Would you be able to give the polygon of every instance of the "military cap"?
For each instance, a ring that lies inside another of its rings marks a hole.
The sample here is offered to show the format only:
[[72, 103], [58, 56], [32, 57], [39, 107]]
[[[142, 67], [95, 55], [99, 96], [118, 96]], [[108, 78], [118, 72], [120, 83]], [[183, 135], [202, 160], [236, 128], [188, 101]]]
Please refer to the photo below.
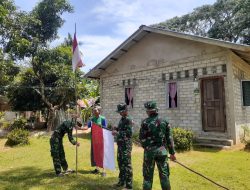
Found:
[[147, 101], [149, 102], [145, 102], [144, 105], [145, 109], [148, 111], [157, 111], [158, 109], [157, 105], [155, 101]]
[[121, 103], [117, 105], [117, 109], [116, 112], [120, 113], [121, 112], [127, 111], [127, 105], [125, 103]]

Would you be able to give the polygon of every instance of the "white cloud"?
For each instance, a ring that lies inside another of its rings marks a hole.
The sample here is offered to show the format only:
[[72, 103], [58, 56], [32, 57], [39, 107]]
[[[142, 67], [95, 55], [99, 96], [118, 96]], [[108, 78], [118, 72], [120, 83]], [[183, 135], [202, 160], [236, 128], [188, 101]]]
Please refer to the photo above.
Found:
[[110, 0], [101, 0], [101, 3], [97, 4], [99, 5], [93, 9], [93, 13], [97, 15], [97, 19], [101, 21], [115, 23], [112, 27], [114, 28], [116, 34], [123, 35], [127, 36], [131, 34], [131, 32], [136, 30], [141, 24], [148, 25], [158, 23], [166, 20], [171, 18], [175, 16], [180, 16], [186, 14], [190, 12], [195, 8], [202, 5], [215, 2], [215, 0], [206, 0], [208, 1], [200, 0], [183, 0], [179, 1], [167, 0]]
[[[84, 45], [83, 51], [86, 51], [86, 60], [90, 62], [93, 67], [103, 59], [123, 41], [134, 32], [143, 24], [146, 25], [156, 24], [157, 23], [162, 22], [175, 16], [180, 16], [186, 14], [190, 12], [195, 8], [205, 4], [212, 4], [217, 0], [183, 0], [179, 1], [167, 0], [100, 0], [96, 7], [91, 11], [96, 17], [100, 22], [112, 23], [110, 36], [86, 36], [89, 40], [89, 45]], [[84, 71], [88, 71], [89, 67], [88, 69]]]
[[[92, 31], [94, 33], [98, 33], [98, 35], [88, 34], [78, 30], [78, 41], [84, 42], [80, 47], [80, 49], [83, 53], [83, 59], [86, 65], [83, 69], [86, 72], [97, 64], [115, 49], [119, 45], [125, 40], [143, 24], [148, 25], [162, 22], [175, 16], [180, 16], [189, 13], [195, 8], [205, 4], [212, 4], [217, 0], [183, 0], [179, 1], [169, 0], [96, 0], [96, 3], [88, 2], [92, 5], [90, 9], [83, 11], [79, 5], [79, 0], [70, 0], [73, 6], [77, 6], [76, 12], [69, 17], [67, 22], [72, 22], [78, 19], [84, 27], [91, 26], [98, 31]], [[30, 10], [40, 0], [14, 0], [24, 10]], [[66, 31], [72, 31], [71, 24], [65, 24], [62, 29]], [[60, 39], [53, 43], [54, 46], [60, 43], [64, 38], [59, 30]], [[106, 28], [103, 27], [109, 27], [108, 34]], [[106, 31], [105, 34], [102, 35], [102, 31]], [[90, 25], [86, 25], [83, 23], [90, 23]], [[91, 28], [88, 30], [91, 31]]]
[[105, 36], [85, 35], [81, 35], [83, 36], [78, 36], [78, 42], [82, 42], [83, 43], [80, 47], [79, 45], [80, 50], [83, 55], [83, 62], [87, 65], [81, 69], [85, 72], [87, 72], [103, 59], [110, 53], [114, 50], [115, 47], [122, 43], [123, 39], [109, 36]]

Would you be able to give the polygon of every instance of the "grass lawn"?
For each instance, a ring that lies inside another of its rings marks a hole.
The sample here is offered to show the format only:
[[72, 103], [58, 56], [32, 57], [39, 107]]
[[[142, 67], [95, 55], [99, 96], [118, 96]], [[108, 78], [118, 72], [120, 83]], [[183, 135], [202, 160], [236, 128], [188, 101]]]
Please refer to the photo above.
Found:
[[[112, 184], [117, 182], [118, 171], [113, 172], [107, 171], [107, 177], [104, 178], [98, 175], [90, 174], [90, 170], [94, 169], [90, 167], [90, 147], [89, 134], [82, 134], [79, 138], [81, 145], [78, 150], [79, 156], [79, 162], [78, 166], [79, 171], [78, 176], [74, 174], [60, 178], [55, 177], [52, 162], [50, 155], [49, 137], [44, 136], [39, 138], [35, 137], [31, 137], [31, 144], [27, 146], [11, 148], [4, 147], [5, 139], [0, 139], [0, 190], [7, 190], [63, 190], [85, 189], [94, 190], [108, 190], [112, 189]], [[218, 183], [227, 187], [231, 190], [245, 190], [250, 189], [250, 153], [238, 149], [226, 150], [206, 149], [196, 149], [192, 151], [183, 153], [177, 153], [177, 157], [178, 161], [212, 179]], [[171, 173], [170, 178], [173, 190], [212, 190], [221, 189], [216, 186], [175, 163], [170, 162]], [[134, 176], [134, 189], [142, 189], [142, 167], [143, 151], [141, 148], [134, 146], [132, 156]], [[69, 143], [66, 136], [64, 141], [66, 156], [70, 168], [75, 168], [75, 147]], [[154, 179], [153, 190], [160, 190], [160, 184], [157, 170], [156, 168]]]

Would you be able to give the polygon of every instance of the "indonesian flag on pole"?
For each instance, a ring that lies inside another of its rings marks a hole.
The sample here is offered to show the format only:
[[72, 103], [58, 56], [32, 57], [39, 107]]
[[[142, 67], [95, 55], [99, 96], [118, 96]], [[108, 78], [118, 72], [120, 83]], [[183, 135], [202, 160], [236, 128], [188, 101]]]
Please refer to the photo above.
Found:
[[72, 68], [74, 73], [76, 69], [76, 68], [81, 67], [86, 65], [82, 62], [79, 49], [78, 46], [77, 40], [76, 37], [76, 32], [74, 35], [73, 45], [72, 49], [73, 47], [73, 51], [72, 64]]
[[115, 169], [114, 146], [114, 138], [112, 134], [112, 131], [110, 131], [104, 128], [99, 127], [97, 124], [93, 123], [92, 124], [92, 136], [93, 152], [94, 160], [96, 164], [96, 166], [101, 168], [113, 170]]

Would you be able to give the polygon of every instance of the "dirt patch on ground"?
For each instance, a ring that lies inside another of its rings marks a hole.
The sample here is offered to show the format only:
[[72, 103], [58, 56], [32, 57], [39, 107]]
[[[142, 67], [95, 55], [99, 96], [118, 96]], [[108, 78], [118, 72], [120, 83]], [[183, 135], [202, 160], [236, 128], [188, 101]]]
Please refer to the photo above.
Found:
[[244, 150], [245, 146], [246, 145], [242, 143], [240, 144], [234, 145], [229, 148], [230, 149], [224, 149], [227, 151], [235, 151]]
[[7, 140], [8, 139], [0, 139], [0, 152], [4, 152], [10, 150], [11, 148], [12, 147], [5, 146], [5, 144]]

